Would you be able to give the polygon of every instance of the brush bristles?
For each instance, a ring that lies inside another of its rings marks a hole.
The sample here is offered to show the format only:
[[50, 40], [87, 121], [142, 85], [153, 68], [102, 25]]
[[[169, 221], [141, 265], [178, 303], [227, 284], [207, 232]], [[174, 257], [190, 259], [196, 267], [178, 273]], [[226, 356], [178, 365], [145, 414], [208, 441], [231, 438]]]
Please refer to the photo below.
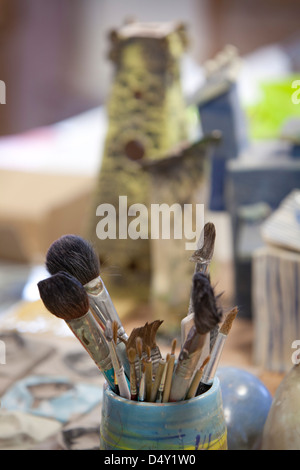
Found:
[[134, 348], [130, 348], [128, 351], [128, 358], [130, 363], [133, 364], [135, 363], [136, 357], [136, 350]]
[[216, 298], [208, 277], [202, 273], [196, 273], [193, 277], [192, 299], [194, 310], [194, 322], [198, 333], [202, 335], [207, 333], [214, 329], [221, 320], [222, 318], [222, 310], [218, 307]]
[[[196, 262], [207, 261], [211, 260], [213, 256], [216, 236], [216, 232], [214, 224], [210, 222], [209, 222], [205, 224], [203, 231], [203, 244], [201, 248], [195, 251], [191, 258], [191, 260]], [[202, 238], [202, 233], [201, 235], [201, 240]]]
[[136, 340], [136, 347], [137, 353], [140, 359], [142, 357], [143, 347], [143, 343], [141, 338], [139, 337], [137, 337]]
[[149, 324], [148, 321], [144, 326], [133, 329], [128, 339], [127, 344], [127, 349], [132, 347], [136, 347], [136, 339], [139, 337], [142, 341], [144, 349], [148, 345], [151, 349], [155, 348], [156, 344], [156, 334], [159, 327], [164, 321], [156, 320]]
[[79, 281], [69, 274], [64, 272], [59, 272], [48, 278], [39, 282], [38, 285], [40, 296], [46, 308], [54, 315], [66, 321], [74, 320], [83, 316], [89, 311], [89, 302], [87, 294], [85, 290]]
[[150, 326], [151, 326], [150, 341], [150, 346], [153, 347], [155, 346], [156, 342], [156, 336], [158, 329], [161, 325], [163, 322], [163, 320], [156, 320], [152, 322]]
[[171, 350], [171, 354], [174, 355], [175, 353], [177, 342], [176, 338], [174, 338], [172, 342]]
[[203, 362], [200, 368], [201, 371], [203, 371], [206, 365], [209, 361], [210, 359], [210, 355], [208, 355]]
[[118, 332], [118, 323], [115, 321], [113, 321], [112, 325], [113, 335], [113, 339], [115, 344], [117, 344]]
[[55, 274], [61, 271], [67, 272], [79, 280], [83, 286], [100, 275], [100, 266], [99, 259], [91, 244], [81, 237], [74, 235], [64, 235], [54, 242], [51, 245], [46, 255], [46, 267], [50, 274]]
[[220, 329], [220, 333], [225, 334], [223, 335], [228, 335], [231, 329], [233, 322], [236, 317], [238, 312], [238, 308], [236, 307], [234, 307], [227, 315], [223, 324], [221, 328]]
[[202, 251], [202, 257], [206, 259], [211, 259], [213, 255], [216, 236], [216, 232], [215, 227], [213, 223], [209, 222], [209, 223], [205, 224], [204, 231], [204, 241]]

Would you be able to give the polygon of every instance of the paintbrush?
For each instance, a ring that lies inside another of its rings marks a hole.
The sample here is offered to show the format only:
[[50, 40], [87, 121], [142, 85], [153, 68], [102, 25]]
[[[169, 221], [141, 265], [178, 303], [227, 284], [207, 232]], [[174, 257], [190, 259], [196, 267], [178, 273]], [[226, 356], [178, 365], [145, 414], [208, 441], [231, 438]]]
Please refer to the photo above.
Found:
[[220, 329], [212, 350], [211, 354], [210, 359], [206, 366], [202, 376], [201, 381], [197, 389], [196, 395], [200, 395], [206, 392], [211, 386], [213, 382], [222, 352], [224, 345], [238, 311], [237, 307], [234, 307], [228, 314], [225, 319]]
[[131, 400], [137, 401], [137, 388], [136, 371], [135, 367], [136, 357], [136, 351], [133, 347], [128, 350], [128, 357], [130, 365], [130, 384]]
[[141, 368], [141, 376], [139, 385], [138, 396], [138, 401], [140, 402], [144, 402], [145, 400], [146, 393], [145, 378], [145, 370], [144, 363], [142, 363]]
[[137, 336], [136, 341], [136, 348], [138, 359], [138, 383], [140, 387], [140, 384], [142, 376], [142, 359], [143, 343], [141, 338]]
[[[198, 244], [198, 248], [193, 254], [190, 259], [191, 261], [195, 262], [195, 273], [200, 272], [204, 274], [208, 274], [211, 261], [213, 256], [215, 244], [216, 234], [215, 225], [211, 222], [205, 223], [205, 225], [199, 239]], [[191, 307], [192, 310], [192, 304]]]
[[114, 369], [114, 373], [115, 393], [120, 396], [120, 392], [118, 384], [118, 379], [116, 371], [120, 366], [119, 360], [118, 360], [116, 351], [114, 347], [112, 339], [113, 339], [113, 335], [112, 326], [110, 321], [107, 321], [106, 326], [104, 332], [104, 334], [108, 344], [113, 365]]
[[162, 401], [163, 394], [165, 383], [167, 368], [170, 356], [169, 352], [166, 357], [166, 359], [163, 371], [160, 382], [156, 398], [156, 403], [161, 403]]
[[196, 372], [192, 380], [190, 387], [186, 396], [186, 399], [189, 399], [195, 397], [196, 392], [202, 376], [203, 374], [204, 368], [208, 362], [210, 358], [210, 356], [208, 356], [203, 362], [201, 366]]
[[[124, 398], [129, 399], [131, 397], [128, 385], [123, 366], [120, 362], [117, 354], [115, 342], [114, 337], [114, 327], [110, 321], [108, 320], [106, 324], [105, 333], [105, 337], [107, 341], [116, 377], [118, 386], [119, 395]], [[116, 335], [115, 338], [116, 340]]]
[[189, 333], [185, 342], [182, 347], [175, 367], [170, 394], [169, 401], [178, 401], [184, 399], [188, 390], [194, 373], [197, 367], [205, 342], [207, 333], [211, 331], [221, 320], [222, 316], [222, 310], [218, 307], [216, 298], [208, 277], [204, 274], [200, 273], [195, 273], [193, 277], [192, 296], [194, 311], [194, 324]]
[[115, 390], [114, 377], [114, 370], [110, 355], [110, 351], [102, 330], [89, 309], [89, 300], [85, 290], [79, 281], [67, 273], [63, 272], [54, 275], [38, 283], [38, 287], [41, 298], [46, 308], [54, 315], [59, 318], [63, 319], [93, 360], [106, 379], [112, 390]]
[[[193, 254], [189, 260], [195, 262], [195, 268], [194, 273], [200, 272], [209, 276], [209, 270], [211, 261], [213, 257], [216, 235], [215, 225], [211, 222], [205, 223], [205, 225], [200, 235], [200, 237], [197, 243], [197, 250]], [[186, 339], [187, 335], [191, 328], [193, 324], [193, 319], [194, 315], [192, 298], [190, 296], [190, 299], [188, 311], [188, 315], [182, 320], [181, 325], [181, 341], [183, 345]], [[208, 347], [205, 349], [209, 349], [209, 345], [208, 343]]]
[[151, 351], [149, 346], [147, 346], [147, 357], [144, 361], [145, 373], [145, 387], [146, 385], [145, 399], [146, 401], [150, 401], [151, 397], [152, 386], [153, 374], [152, 364], [151, 355]]
[[162, 320], [156, 320], [151, 323], [150, 324], [150, 342], [148, 345], [151, 349], [151, 357], [152, 361], [153, 373], [155, 373], [158, 365], [158, 363], [162, 356], [159, 348], [156, 342], [156, 335], [159, 328], [163, 322]]
[[108, 292], [100, 275], [100, 265], [99, 258], [91, 244], [87, 240], [75, 235], [64, 235], [58, 239], [50, 246], [46, 255], [46, 267], [50, 274], [55, 274], [61, 271], [67, 272], [76, 278], [83, 285], [88, 295], [91, 310], [104, 331], [107, 321], [117, 321], [118, 325], [118, 335], [117, 350], [127, 376], [130, 377], [130, 368], [126, 352], [126, 348], [125, 344], [128, 338]]
[[148, 401], [152, 402], [155, 402], [162, 377], [166, 364], [166, 360], [162, 358], [159, 361], [157, 369], [155, 376], [154, 382], [152, 386], [152, 390], [150, 400]]
[[[117, 340], [118, 329], [118, 325], [116, 321], [113, 321], [111, 326], [112, 328], [113, 342], [111, 343], [114, 349], [115, 355], [118, 361], [118, 366], [123, 365], [121, 364], [120, 363], [120, 359], [119, 361], [118, 355], [116, 350]], [[114, 366], [115, 372], [115, 383], [117, 387], [118, 392], [120, 395], [120, 392], [118, 384], [118, 377], [116, 372], [116, 368]], [[109, 327], [110, 325], [110, 323], [108, 323]], [[107, 329], [107, 324], [106, 326]], [[110, 348], [110, 343], [109, 346]]]
[[[144, 326], [134, 328], [130, 334], [126, 345], [127, 351], [131, 348], [136, 346], [136, 341], [137, 337], [141, 338], [142, 342], [142, 353], [141, 358], [145, 358], [147, 355], [147, 349], [150, 348], [151, 357], [153, 370], [153, 373], [156, 373], [156, 369], [161, 358], [161, 353], [159, 348], [156, 342], [156, 334], [158, 329], [163, 322], [160, 320], [156, 320], [150, 323], [146, 322]], [[138, 363], [136, 365], [138, 374], [139, 367]]]
[[171, 352], [167, 366], [166, 376], [165, 379], [165, 383], [162, 400], [165, 403], [169, 401], [172, 379], [174, 370], [175, 358], [175, 351], [177, 342], [175, 338], [172, 342]]

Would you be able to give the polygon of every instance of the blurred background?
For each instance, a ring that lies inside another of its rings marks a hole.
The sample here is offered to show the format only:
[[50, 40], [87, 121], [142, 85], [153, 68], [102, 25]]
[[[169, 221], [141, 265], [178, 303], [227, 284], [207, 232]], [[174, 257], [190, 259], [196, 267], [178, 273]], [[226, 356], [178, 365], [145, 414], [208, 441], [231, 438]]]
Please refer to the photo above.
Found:
[[[278, 0], [261, 2], [257, 1], [207, 1], [188, 0], [184, 5], [179, 1], [155, 2], [149, 6], [131, 0], [125, 4], [116, 0], [109, 1], [101, 0], [51, 2], [32, 0], [25, 5], [20, 1], [15, 0], [9, 1], [1, 0], [1, 78], [7, 85], [7, 106], [1, 108], [1, 135], [13, 134], [44, 125], [51, 124], [104, 103], [108, 93], [112, 69], [111, 65], [107, 58], [109, 29], [118, 27], [127, 17], [135, 17], [142, 21], [164, 21], [179, 20], [188, 24], [190, 43], [189, 54], [198, 65], [211, 58], [228, 43], [236, 45], [243, 56], [251, 53], [259, 48], [275, 44], [288, 48], [290, 42], [297, 38], [298, 31], [297, 16], [300, 7], [297, 2], [291, 0], [284, 3]], [[297, 46], [290, 57], [297, 63]], [[270, 72], [276, 68], [279, 74], [280, 64], [272, 63]]]
[[[222, 128], [222, 120], [206, 118], [207, 105], [212, 113], [225, 112], [225, 121], [235, 115], [229, 133], [236, 137], [235, 148], [229, 146], [214, 161], [210, 199], [206, 207], [205, 220], [215, 222], [217, 236], [211, 276], [226, 306], [239, 305], [240, 313], [223, 361], [257, 371], [271, 390], [275, 390], [282, 373], [290, 367], [291, 341], [297, 338], [299, 324], [299, 277], [291, 274], [299, 268], [299, 243], [295, 241], [299, 233], [300, 145], [300, 104], [292, 103], [293, 82], [300, 79], [300, 3], [293, 0], [154, 0], [150, 2], [110, 0], [0, 0], [0, 78], [6, 85], [6, 102], [0, 105], [0, 329], [44, 333], [52, 330], [49, 320], [41, 320], [39, 297], [35, 283], [47, 275], [43, 266], [47, 249], [54, 240], [65, 233], [85, 235], [95, 182], [101, 166], [105, 138], [108, 127], [107, 107], [115, 68], [108, 56], [110, 45], [110, 31], [133, 19], [143, 22], [162, 22], [179, 21], [187, 25], [188, 47], [181, 60], [181, 74], [183, 93], [190, 111], [190, 121], [198, 133]], [[205, 64], [215, 58], [229, 43], [237, 48], [240, 64], [234, 79], [234, 93], [218, 107], [213, 98], [204, 103], [197, 98], [206, 87]], [[137, 317], [138, 306], [133, 299], [115, 299], [118, 311], [128, 330], [152, 317], [153, 313], [144, 304]], [[276, 336], [279, 330], [286, 296], [292, 296], [291, 321], [282, 351], [282, 338]], [[280, 271], [274, 283], [263, 272], [270, 258], [289, 271]], [[276, 358], [269, 355], [270, 311], [276, 310], [277, 331], [272, 333], [272, 352], [277, 344]], [[272, 297], [279, 279], [288, 272], [291, 280], [287, 288], [281, 285], [278, 298]], [[235, 127], [242, 127], [242, 144], [240, 149], [239, 132]], [[271, 218], [278, 215], [280, 230]], [[282, 203], [291, 197], [282, 209]]]

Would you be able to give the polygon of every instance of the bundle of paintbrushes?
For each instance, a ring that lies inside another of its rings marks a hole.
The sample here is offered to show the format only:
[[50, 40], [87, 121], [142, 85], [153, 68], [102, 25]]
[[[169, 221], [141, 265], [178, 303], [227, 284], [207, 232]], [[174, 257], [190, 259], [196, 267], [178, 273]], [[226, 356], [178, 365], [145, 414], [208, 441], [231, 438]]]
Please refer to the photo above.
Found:
[[[156, 334], [163, 321], [157, 320], [132, 330], [131, 335], [127, 335], [101, 277], [98, 257], [93, 248], [86, 240], [74, 235], [65, 235], [53, 243], [47, 252], [46, 265], [51, 276], [38, 283], [41, 298], [46, 308], [54, 315], [64, 320], [98, 367], [112, 390], [125, 399], [143, 402], [164, 403], [189, 399], [207, 391], [213, 382], [224, 344], [237, 312], [236, 308], [229, 312], [223, 322], [223, 311], [219, 306], [219, 296], [215, 295], [208, 272], [214, 246], [215, 232], [213, 224], [206, 224], [203, 234], [204, 238], [203, 246], [196, 251], [192, 258], [196, 263], [188, 312], [188, 322], [183, 321], [188, 331], [182, 335], [182, 342], [179, 354], [176, 359], [176, 338], [172, 342], [170, 350], [164, 359], [156, 341]], [[224, 323], [219, 329], [220, 321]]]

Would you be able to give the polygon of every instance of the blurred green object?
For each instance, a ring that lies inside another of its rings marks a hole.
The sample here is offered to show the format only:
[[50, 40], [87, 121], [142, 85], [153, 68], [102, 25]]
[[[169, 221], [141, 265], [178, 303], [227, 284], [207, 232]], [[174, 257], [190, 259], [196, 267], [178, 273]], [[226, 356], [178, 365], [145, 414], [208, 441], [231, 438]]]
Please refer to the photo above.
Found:
[[300, 119], [300, 104], [294, 104], [292, 100], [293, 93], [299, 100], [300, 94], [298, 91], [299, 86], [293, 89], [292, 85], [295, 80], [300, 80], [300, 72], [298, 76], [292, 75], [284, 79], [265, 82], [261, 82], [260, 89], [262, 97], [259, 102], [252, 106], [248, 106], [246, 110], [249, 122], [249, 132], [252, 139], [268, 139], [279, 138], [282, 126], [287, 119], [296, 117]]

